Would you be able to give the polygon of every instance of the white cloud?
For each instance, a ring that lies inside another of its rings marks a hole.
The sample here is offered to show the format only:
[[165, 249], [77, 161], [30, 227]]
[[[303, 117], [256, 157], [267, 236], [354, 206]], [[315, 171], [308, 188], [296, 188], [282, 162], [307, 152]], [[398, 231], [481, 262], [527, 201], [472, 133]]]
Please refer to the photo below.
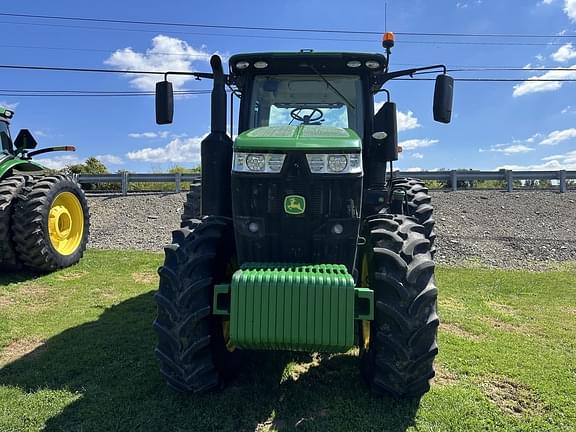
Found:
[[[398, 131], [402, 132], [415, 129], [421, 127], [421, 125], [418, 120], [414, 115], [412, 111], [403, 112], [398, 110], [397, 117]], [[376, 102], [375, 105], [375, 112], [378, 112], [380, 108], [384, 105], [384, 102]]]
[[571, 139], [576, 138], [576, 128], [572, 128], [568, 129], [562, 130], [557, 130], [552, 132], [544, 139], [539, 143], [542, 145], [555, 145], [560, 143]]
[[4, 100], [0, 100], [0, 106], [1, 106], [10, 110], [14, 110], [18, 107], [19, 103], [20, 102], [17, 102], [11, 103]]
[[124, 162], [122, 158], [118, 156], [109, 154], [106, 154], [102, 155], [98, 155], [94, 157], [99, 160], [105, 164], [118, 165], [120, 165], [124, 163]]
[[169, 137], [170, 136], [170, 132], [166, 131], [161, 131], [163, 132], [153, 132], [131, 133], [127, 135], [131, 138], [140, 139], [151, 139], [160, 138], [164, 139]]
[[146, 148], [132, 152], [127, 153], [127, 158], [131, 160], [136, 160], [157, 163], [164, 163], [168, 162], [177, 163], [185, 163], [200, 164], [200, 144], [204, 137], [180, 138], [176, 138], [171, 141], [164, 147]]
[[498, 152], [503, 153], [506, 155], [510, 155], [530, 152], [535, 149], [522, 144], [514, 144], [510, 145], [506, 144], [500, 144], [491, 147], [488, 151], [493, 152]]
[[[169, 71], [192, 71], [194, 62], [205, 62], [209, 61], [211, 54], [201, 49], [195, 49], [186, 42], [179, 39], [162, 35], [157, 35], [152, 40], [152, 47], [141, 53], [135, 51], [129, 47], [117, 50], [104, 62], [121, 70], [139, 70], [164, 72]], [[155, 84], [160, 78], [156, 75], [140, 75], [136, 76], [127, 74], [132, 86], [140, 90], [151, 91], [155, 89]], [[195, 78], [183, 76], [173, 76], [169, 78], [176, 90], [182, 89], [185, 83]]]
[[83, 162], [78, 156], [74, 155], [64, 155], [60, 156], [56, 156], [48, 158], [43, 158], [41, 157], [35, 158], [35, 160], [46, 167], [51, 169], [58, 170], [62, 169], [70, 165], [80, 164]]
[[438, 140], [428, 139], [410, 139], [412, 140], [408, 140], [400, 142], [399, 145], [405, 151], [409, 150], [413, 150], [417, 148], [420, 148], [429, 147], [439, 142]]
[[568, 17], [569, 17], [572, 22], [576, 22], [576, 0], [564, 0], [564, 11]]
[[423, 169], [418, 167], [411, 167], [413, 168], [408, 168], [404, 170], [401, 171], [410, 172], [419, 172], [423, 171]]
[[424, 157], [425, 156], [421, 153], [420, 153], [416, 152], [418, 153], [414, 153], [410, 156], [413, 158], [419, 159], [423, 159]]
[[565, 62], [571, 59], [576, 58], [576, 51], [572, 43], [567, 43], [561, 47], [555, 52], [551, 56], [552, 59], [557, 62]]
[[568, 79], [576, 79], [576, 64], [568, 68], [572, 70], [555, 70], [549, 71], [539, 76], [535, 76], [531, 77], [526, 81], [514, 86], [513, 96], [518, 97], [533, 93], [554, 91], [562, 88], [564, 82], [554, 81], [533, 81], [537, 79], [557, 80]]
[[576, 170], [576, 151], [571, 151], [565, 154], [555, 155], [546, 157], [542, 159], [543, 163], [523, 166], [521, 165], [508, 165], [496, 168], [499, 169], [519, 170], [534, 171], [540, 171], [538, 170], [546, 171], [569, 170]]

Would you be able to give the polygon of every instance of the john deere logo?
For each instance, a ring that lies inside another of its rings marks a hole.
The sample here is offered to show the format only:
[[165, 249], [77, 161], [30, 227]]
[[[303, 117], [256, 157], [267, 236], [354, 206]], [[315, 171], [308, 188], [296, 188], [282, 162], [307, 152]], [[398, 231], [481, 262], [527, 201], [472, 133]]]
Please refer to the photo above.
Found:
[[292, 215], [299, 215], [305, 213], [306, 203], [305, 198], [301, 196], [297, 195], [290, 195], [285, 197], [284, 203], [284, 207], [285, 213]]

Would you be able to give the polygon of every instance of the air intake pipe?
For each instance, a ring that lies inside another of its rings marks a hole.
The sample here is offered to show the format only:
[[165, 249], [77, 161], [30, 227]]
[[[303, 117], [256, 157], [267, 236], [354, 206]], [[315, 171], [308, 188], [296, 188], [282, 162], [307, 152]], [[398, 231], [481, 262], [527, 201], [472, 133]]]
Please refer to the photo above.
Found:
[[218, 55], [212, 55], [210, 62], [214, 76], [211, 98], [211, 133], [201, 142], [202, 188], [202, 215], [232, 217], [231, 194], [231, 174], [233, 143], [226, 131], [227, 96], [225, 87], [226, 83], [226, 77], [223, 72], [222, 61]]

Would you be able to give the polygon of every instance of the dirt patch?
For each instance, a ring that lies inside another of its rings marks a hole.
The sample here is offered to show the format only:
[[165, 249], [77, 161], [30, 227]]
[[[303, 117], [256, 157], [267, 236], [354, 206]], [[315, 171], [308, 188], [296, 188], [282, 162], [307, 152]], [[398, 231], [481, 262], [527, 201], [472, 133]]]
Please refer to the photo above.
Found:
[[152, 272], [136, 272], [131, 275], [134, 282], [138, 283], [147, 284], [154, 284], [158, 283], [159, 277], [156, 273]]
[[493, 317], [482, 317], [482, 321], [497, 330], [507, 332], [512, 332], [528, 334], [522, 328], [514, 324], [507, 322], [501, 320]]
[[439, 365], [435, 365], [435, 376], [433, 380], [434, 385], [444, 386], [456, 384], [459, 380], [458, 376], [444, 367]]
[[0, 350], [0, 365], [3, 365], [12, 362], [33, 352], [33, 355], [37, 355], [43, 350], [45, 341], [39, 338], [32, 337], [16, 340], [14, 341], [4, 348]]
[[23, 297], [36, 298], [45, 298], [49, 292], [49, 288], [45, 286], [34, 283], [25, 283], [18, 289], [17, 294]]
[[13, 299], [9, 297], [4, 296], [0, 296], [0, 308], [7, 307], [12, 305], [15, 303]]
[[512, 317], [517, 316], [517, 311], [511, 306], [504, 304], [493, 302], [488, 302], [487, 305], [494, 311], [502, 314], [507, 315]]
[[481, 384], [482, 389], [488, 398], [506, 413], [517, 416], [537, 415], [542, 414], [544, 410], [544, 406], [536, 394], [527, 387], [508, 378], [504, 377], [493, 377]]
[[80, 279], [86, 275], [89, 274], [85, 271], [76, 271], [74, 272], [67, 272], [56, 275], [55, 277], [57, 280], [64, 281], [76, 280]]
[[441, 323], [440, 328], [441, 331], [444, 331], [453, 335], [474, 341], [478, 341], [483, 339], [483, 336], [472, 333], [453, 323]]
[[451, 298], [444, 297], [440, 297], [438, 301], [440, 311], [445, 311], [443, 310], [452, 311], [462, 311], [466, 309], [466, 305], [461, 302], [455, 299]]

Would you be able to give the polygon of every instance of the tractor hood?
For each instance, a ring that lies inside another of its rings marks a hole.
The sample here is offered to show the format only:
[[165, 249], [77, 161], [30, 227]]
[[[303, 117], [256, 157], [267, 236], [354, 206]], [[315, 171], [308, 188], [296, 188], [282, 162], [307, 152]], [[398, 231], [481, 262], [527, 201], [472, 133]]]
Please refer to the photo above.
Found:
[[280, 126], [262, 127], [246, 131], [238, 136], [234, 145], [235, 150], [246, 151], [278, 150], [287, 151], [325, 151], [348, 152], [360, 152], [362, 144], [360, 137], [353, 130], [328, 126], [306, 125], [295, 126], [289, 125]]

